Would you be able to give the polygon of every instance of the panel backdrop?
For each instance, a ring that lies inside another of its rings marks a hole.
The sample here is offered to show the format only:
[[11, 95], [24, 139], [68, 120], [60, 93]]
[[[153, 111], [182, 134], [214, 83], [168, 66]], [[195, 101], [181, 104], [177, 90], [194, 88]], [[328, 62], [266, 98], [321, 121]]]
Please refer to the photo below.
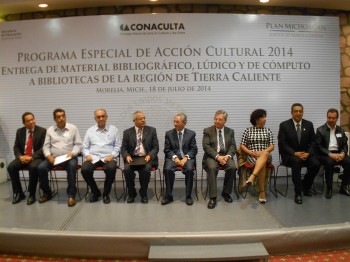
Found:
[[[48, 127], [54, 123], [52, 113], [57, 106], [66, 110], [68, 122], [77, 125], [83, 139], [87, 128], [94, 124], [93, 113], [97, 107], [107, 108], [110, 123], [116, 125], [121, 132], [133, 125], [132, 113], [137, 110], [145, 111], [148, 125], [156, 127], [160, 143], [160, 160], [164, 159], [163, 147], [165, 131], [173, 128], [173, 114], [184, 111], [188, 116], [188, 128], [196, 130], [199, 149], [198, 160], [202, 160], [202, 130], [213, 123], [214, 112], [219, 109], [225, 109], [229, 115], [227, 125], [235, 130], [237, 144], [239, 144], [243, 130], [250, 125], [249, 118], [252, 111], [257, 108], [268, 110], [267, 125], [272, 129], [276, 143], [279, 123], [291, 117], [289, 108], [293, 102], [301, 102], [305, 108], [304, 118], [313, 121], [315, 128], [326, 122], [326, 109], [333, 107], [339, 108], [340, 99], [339, 84], [339, 23], [337, 17], [213, 14], [146, 14], [132, 15], [90, 16], [0, 23], [0, 56], [0, 156], [6, 158], [9, 163], [13, 158], [13, 146], [16, 129], [22, 126], [21, 117], [23, 112], [30, 111], [35, 114], [38, 126]], [[278, 160], [277, 147], [273, 155], [275, 165]]]

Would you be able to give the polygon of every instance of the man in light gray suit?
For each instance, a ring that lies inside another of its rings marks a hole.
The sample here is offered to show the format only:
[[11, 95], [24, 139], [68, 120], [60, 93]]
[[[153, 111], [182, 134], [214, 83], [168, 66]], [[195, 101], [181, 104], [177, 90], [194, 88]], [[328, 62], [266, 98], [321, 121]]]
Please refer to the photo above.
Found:
[[237, 169], [233, 160], [233, 157], [237, 151], [234, 134], [234, 130], [227, 127], [225, 125], [228, 115], [224, 110], [219, 110], [215, 113], [214, 120], [214, 125], [203, 130], [203, 145], [204, 153], [202, 165], [207, 173], [207, 176], [209, 188], [210, 201], [208, 203], [208, 208], [211, 209], [215, 208], [217, 195], [217, 178], [219, 166], [222, 166], [225, 171], [225, 173], [222, 196], [226, 202], [231, 203], [232, 199], [230, 195], [232, 191], [234, 179]]

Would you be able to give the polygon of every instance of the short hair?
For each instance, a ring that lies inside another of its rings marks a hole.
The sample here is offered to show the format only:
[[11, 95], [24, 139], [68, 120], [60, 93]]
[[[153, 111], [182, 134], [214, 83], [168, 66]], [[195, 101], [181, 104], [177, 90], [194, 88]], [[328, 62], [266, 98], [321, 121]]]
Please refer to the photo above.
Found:
[[291, 107], [291, 112], [293, 112], [293, 107], [298, 106], [302, 107], [304, 109], [302, 104], [300, 103], [294, 103]]
[[228, 115], [226, 111], [222, 110], [217, 110], [215, 114], [215, 116], [219, 114], [223, 114], [225, 119], [225, 121], [227, 121]]
[[328, 113], [336, 113], [337, 115], [337, 120], [339, 116], [339, 114], [338, 110], [334, 108], [330, 108], [329, 110], [328, 108], [327, 115], [328, 117]]
[[179, 113], [174, 116], [179, 116], [180, 117], [182, 121], [187, 123], [187, 115], [184, 113]]
[[140, 113], [144, 113], [143, 114], [145, 113], [142, 111], [135, 111], [133, 114], [133, 121], [136, 120], [136, 115]]
[[254, 126], [255, 126], [258, 119], [262, 117], [265, 117], [267, 114], [266, 110], [262, 109], [257, 109], [253, 111], [250, 116], [250, 123]]
[[33, 113], [29, 112], [25, 112], [24, 114], [23, 112], [22, 118], [22, 122], [24, 125], [25, 121], [25, 117], [28, 115], [32, 115], [33, 117], [34, 118], [35, 118]]
[[105, 111], [103, 112], [107, 115], [105, 116], [108, 116], [107, 111], [103, 108], [97, 108], [94, 112], [94, 117], [98, 111]]
[[65, 115], [65, 110], [61, 109], [62, 108], [58, 108], [53, 111], [53, 116], [55, 120], [56, 113], [63, 112]]

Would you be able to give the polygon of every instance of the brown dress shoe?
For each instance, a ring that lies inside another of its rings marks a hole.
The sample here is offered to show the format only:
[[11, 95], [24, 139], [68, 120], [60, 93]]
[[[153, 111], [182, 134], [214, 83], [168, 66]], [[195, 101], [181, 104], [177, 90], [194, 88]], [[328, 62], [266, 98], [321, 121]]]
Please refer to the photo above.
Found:
[[52, 194], [48, 195], [45, 194], [39, 198], [39, 203], [44, 203], [50, 200], [51, 198], [52, 200]]
[[70, 197], [68, 200], [68, 206], [71, 207], [75, 206], [76, 204], [76, 200], [74, 198]]

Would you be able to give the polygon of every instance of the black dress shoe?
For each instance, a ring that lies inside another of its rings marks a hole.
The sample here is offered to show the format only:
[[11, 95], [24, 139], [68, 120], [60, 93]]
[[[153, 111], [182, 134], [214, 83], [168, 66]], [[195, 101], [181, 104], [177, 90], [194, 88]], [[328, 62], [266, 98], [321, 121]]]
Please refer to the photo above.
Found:
[[99, 192], [97, 193], [92, 193], [91, 197], [90, 195], [90, 200], [88, 200], [92, 203], [93, 202], [97, 202], [98, 201], [100, 196], [101, 196], [101, 193]]
[[163, 199], [162, 198], [161, 205], [166, 205], [172, 202], [173, 202], [173, 198], [167, 197]]
[[110, 203], [110, 199], [109, 195], [105, 195], [104, 197], [103, 195], [103, 203], [105, 204], [109, 204]]
[[22, 191], [22, 193], [18, 193], [14, 194], [12, 202], [12, 204], [16, 204], [20, 202], [20, 201], [25, 199], [25, 195]]
[[216, 205], [216, 199], [210, 199], [208, 203], [208, 209], [214, 209]]
[[127, 201], [127, 203], [133, 203], [135, 198], [134, 196], [128, 196]]
[[311, 197], [312, 195], [312, 194], [311, 190], [304, 190], [303, 192], [304, 196], [308, 196]]
[[327, 188], [326, 197], [327, 199], [331, 199], [332, 195], [332, 188]]
[[191, 205], [193, 205], [193, 201], [191, 197], [187, 197], [186, 200], [186, 204], [190, 206]]
[[145, 197], [141, 197], [141, 203], [146, 204], [148, 203], [148, 199], [147, 196], [143, 196]]
[[225, 202], [232, 203], [233, 201], [230, 195], [226, 193], [223, 192], [222, 194], [222, 198], [223, 197]]
[[34, 195], [29, 195], [29, 196], [27, 200], [27, 205], [33, 205], [31, 204], [35, 203], [36, 199]]
[[348, 185], [341, 185], [339, 192], [340, 194], [344, 194], [345, 195], [350, 196], [350, 192], [349, 187]]
[[300, 204], [302, 204], [302, 198], [301, 194], [295, 194], [295, 198], [294, 199], [295, 203]]

